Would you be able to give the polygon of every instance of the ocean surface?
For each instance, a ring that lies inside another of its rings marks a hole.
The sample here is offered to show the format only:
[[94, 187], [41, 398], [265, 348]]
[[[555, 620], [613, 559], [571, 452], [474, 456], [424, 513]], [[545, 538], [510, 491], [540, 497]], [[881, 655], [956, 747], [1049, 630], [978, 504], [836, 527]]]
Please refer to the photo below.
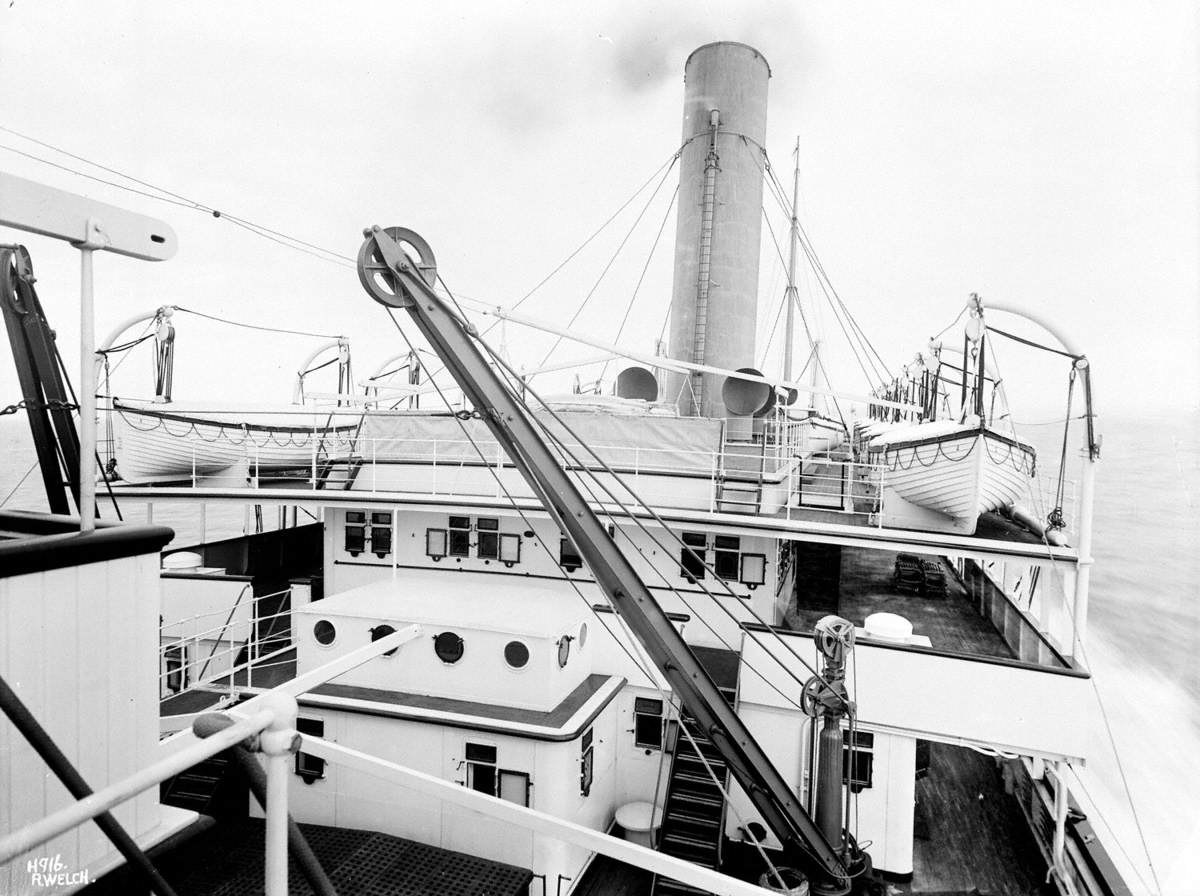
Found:
[[[1155, 874], [1164, 893], [1185, 896], [1200, 892], [1194, 871], [1195, 857], [1200, 855], [1200, 780], [1196, 759], [1200, 752], [1200, 411], [1169, 416], [1109, 417], [1099, 422], [1104, 439], [1097, 489], [1089, 636], [1087, 654], [1100, 707], [1085, 786], [1100, 812], [1091, 819], [1116, 835], [1103, 837], [1114, 851], [1124, 851], [1138, 867], [1148, 892], [1156, 891]], [[40, 479], [36, 470], [18, 487], [35, 457], [24, 416], [0, 417], [0, 501], [12, 508], [44, 508]], [[199, 537], [198, 516], [194, 509], [158, 508], [154, 521], [175, 527], [181, 544]], [[209, 537], [241, 533], [243, 512], [211, 509], [208, 518]], [[1040, 463], [1057, 464], [1054, 429], [1034, 427], [1021, 431], [1041, 446]], [[144, 520], [142, 508], [130, 508], [131, 519]], [[1147, 864], [1142, 839], [1147, 843], [1153, 870]]]

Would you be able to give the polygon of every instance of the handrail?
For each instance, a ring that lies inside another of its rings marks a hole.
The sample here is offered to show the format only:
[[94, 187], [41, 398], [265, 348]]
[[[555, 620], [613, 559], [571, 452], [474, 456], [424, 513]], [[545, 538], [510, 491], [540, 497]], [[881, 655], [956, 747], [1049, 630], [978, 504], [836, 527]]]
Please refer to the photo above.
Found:
[[63, 808], [0, 839], [0, 865], [74, 828], [220, 752], [263, 731], [281, 715], [279, 707], [265, 706], [254, 714], [207, 740], [197, 742], [129, 776]]

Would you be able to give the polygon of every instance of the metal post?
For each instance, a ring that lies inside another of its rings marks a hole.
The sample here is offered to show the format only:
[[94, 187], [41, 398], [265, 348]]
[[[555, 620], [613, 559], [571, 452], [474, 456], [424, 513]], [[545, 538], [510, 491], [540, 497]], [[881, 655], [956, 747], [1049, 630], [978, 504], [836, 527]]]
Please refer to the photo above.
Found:
[[1051, 861], [1051, 873], [1065, 881], [1065, 827], [1068, 814], [1068, 792], [1064, 775], [1066, 764], [1064, 760], [1056, 760], [1054, 764], [1054, 825]]
[[299, 745], [299, 736], [295, 729], [298, 707], [294, 697], [280, 694], [271, 694], [265, 705], [274, 712], [274, 718], [260, 737], [260, 750], [266, 756], [267, 796], [265, 827], [265, 896], [288, 896], [288, 810], [287, 806], [289, 766], [291, 758]]
[[81, 535], [95, 530], [95, 466], [96, 444], [96, 382], [94, 366], [94, 341], [93, 251], [102, 244], [93, 244], [90, 240], [99, 225], [89, 220], [89, 241], [79, 244], [81, 263], [80, 342], [80, 387], [78, 395], [79, 407], [80, 447], [79, 463], [80, 495], [79, 506]]
[[1081, 477], [1079, 519], [1077, 573], [1075, 579], [1072, 620], [1073, 626], [1073, 640], [1072, 653], [1076, 658], [1081, 655], [1087, 623], [1089, 597], [1090, 569], [1094, 561], [1092, 554], [1092, 527], [1094, 500], [1094, 484], [1098, 459], [1086, 449]]

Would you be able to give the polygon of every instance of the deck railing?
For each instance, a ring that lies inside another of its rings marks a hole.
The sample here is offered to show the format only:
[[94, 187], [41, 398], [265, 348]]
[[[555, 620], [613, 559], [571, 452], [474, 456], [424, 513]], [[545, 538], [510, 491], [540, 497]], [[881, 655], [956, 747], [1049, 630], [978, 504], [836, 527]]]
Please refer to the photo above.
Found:
[[[238, 607], [246, 596], [246, 588], [238, 597], [233, 607], [162, 622], [160, 629], [159, 700], [165, 700], [198, 690], [227, 692], [231, 697], [239, 688], [239, 682], [253, 683], [255, 673], [292, 664], [290, 588], [270, 594], [253, 596], [254, 607], [244, 618], [235, 619]], [[264, 603], [280, 603], [285, 608], [275, 613], [259, 613], [257, 608]]]

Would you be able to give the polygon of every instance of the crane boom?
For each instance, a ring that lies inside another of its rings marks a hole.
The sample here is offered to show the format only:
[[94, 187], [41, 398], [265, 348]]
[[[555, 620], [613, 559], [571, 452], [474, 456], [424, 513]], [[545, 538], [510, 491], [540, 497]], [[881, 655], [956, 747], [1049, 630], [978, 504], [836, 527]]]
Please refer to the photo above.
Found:
[[360, 280], [370, 296], [386, 307], [405, 309], [547, 510], [582, 555], [596, 581], [681, 700], [703, 728], [765, 822], [785, 846], [789, 859], [807, 868], [815, 888], [826, 895], [849, 892], [850, 876], [838, 851], [826, 839], [774, 765], [724, 698], [545, 442], [527, 409], [489, 362], [477, 343], [474, 328], [454, 313], [432, 288], [437, 274], [432, 251], [422, 238], [406, 228], [369, 228], [357, 261]]

